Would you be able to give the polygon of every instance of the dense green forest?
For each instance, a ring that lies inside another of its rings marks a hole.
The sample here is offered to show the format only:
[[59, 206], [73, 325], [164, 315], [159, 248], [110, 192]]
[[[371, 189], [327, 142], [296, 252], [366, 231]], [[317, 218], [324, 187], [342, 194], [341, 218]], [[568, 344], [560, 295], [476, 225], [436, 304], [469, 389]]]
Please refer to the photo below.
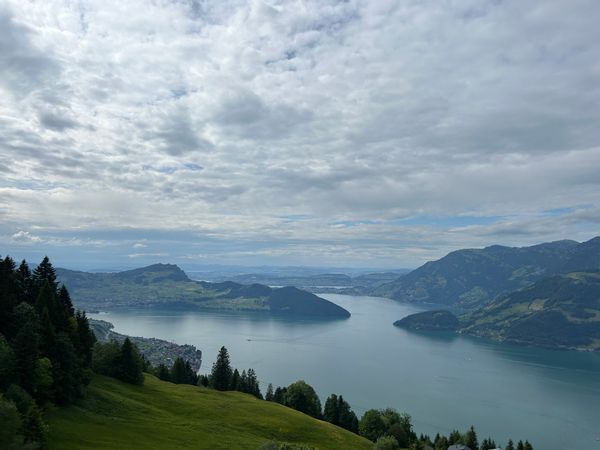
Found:
[[0, 261], [0, 425], [4, 449], [37, 448], [45, 446], [48, 429], [43, 418], [43, 410], [50, 404], [66, 405], [83, 396], [85, 387], [91, 379], [92, 350], [95, 340], [84, 312], [75, 311], [66, 287], [57, 285], [55, 272], [47, 257], [32, 272], [25, 260], [18, 266], [9, 256]]

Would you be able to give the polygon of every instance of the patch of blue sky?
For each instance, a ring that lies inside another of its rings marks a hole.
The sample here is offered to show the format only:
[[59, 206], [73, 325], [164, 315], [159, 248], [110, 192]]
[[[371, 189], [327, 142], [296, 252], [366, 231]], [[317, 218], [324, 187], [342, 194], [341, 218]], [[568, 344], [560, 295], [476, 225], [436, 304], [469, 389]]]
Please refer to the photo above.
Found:
[[31, 180], [11, 179], [11, 178], [0, 181], [0, 187], [9, 188], [14, 188], [22, 190], [45, 190], [58, 188], [63, 187], [67, 187], [67, 183], [58, 183], [47, 181], [37, 180], [29, 179]]
[[300, 214], [296, 215], [290, 215], [280, 216], [279, 218], [285, 222], [295, 222], [309, 220], [313, 218], [313, 216], [304, 214]]
[[194, 163], [186, 163], [183, 165], [187, 170], [194, 171], [199, 171], [204, 169], [204, 167]]
[[438, 228], [450, 228], [483, 225], [489, 225], [494, 224], [506, 219], [504, 216], [482, 216], [468, 215], [446, 216], [416, 215], [407, 218], [397, 219], [390, 222], [393, 223], [403, 225], [409, 225], [428, 226]]
[[564, 207], [562, 208], [558, 208], [542, 211], [542, 215], [547, 216], [556, 217], [572, 213], [577, 209], [573, 207]]
[[336, 221], [332, 224], [336, 226], [351, 227], [363, 225], [372, 225], [384, 223], [382, 221], [374, 220], [339, 220], [341, 221]]

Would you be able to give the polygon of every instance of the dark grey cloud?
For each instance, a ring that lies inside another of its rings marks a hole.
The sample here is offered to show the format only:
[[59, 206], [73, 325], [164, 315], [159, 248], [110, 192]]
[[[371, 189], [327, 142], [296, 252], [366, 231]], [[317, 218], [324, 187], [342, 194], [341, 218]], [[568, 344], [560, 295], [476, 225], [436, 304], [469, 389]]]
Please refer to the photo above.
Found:
[[49, 112], [41, 112], [39, 115], [39, 120], [41, 125], [47, 128], [57, 131], [64, 131], [71, 128], [75, 128], [80, 125], [74, 120], [66, 116]]
[[[162, 148], [168, 154], [174, 156], [180, 156], [193, 151], [209, 151], [213, 146], [209, 141], [201, 137], [191, 122], [189, 113], [185, 110], [178, 110], [163, 117], [156, 130], [151, 131], [147, 136], [150, 140], [156, 141], [158, 148]], [[141, 128], [147, 126], [147, 124], [141, 124]]]
[[256, 140], [280, 139], [290, 136], [296, 129], [312, 119], [313, 115], [309, 110], [296, 108], [282, 103], [271, 105], [267, 105], [261, 98], [251, 91], [238, 91], [225, 94], [214, 114], [213, 121], [223, 128], [225, 134], [232, 133], [241, 138]]
[[20, 24], [8, 7], [0, 5], [0, 81], [9, 88], [9, 92], [19, 96], [27, 95], [32, 90], [38, 88], [49, 80], [57, 76], [60, 71], [60, 65], [44, 51], [31, 42], [31, 38], [34, 32], [28, 27]]

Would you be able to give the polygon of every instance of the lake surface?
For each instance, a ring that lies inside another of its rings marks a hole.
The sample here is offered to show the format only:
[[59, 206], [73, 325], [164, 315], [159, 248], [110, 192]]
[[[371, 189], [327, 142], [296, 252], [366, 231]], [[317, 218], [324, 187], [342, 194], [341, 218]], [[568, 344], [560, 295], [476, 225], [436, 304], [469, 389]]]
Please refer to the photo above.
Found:
[[474, 424], [480, 441], [489, 435], [496, 439], [497, 445], [504, 445], [510, 436], [514, 440], [529, 439], [537, 450], [600, 450], [600, 354], [544, 350], [497, 344], [466, 337], [411, 333], [393, 326], [395, 320], [417, 311], [418, 307], [380, 298], [323, 294], [322, 296], [349, 310], [353, 317], [339, 321], [294, 320], [287, 318], [242, 314], [198, 312], [123, 311], [89, 315], [114, 323], [116, 332], [137, 336], [155, 337], [183, 344], [192, 344], [203, 351], [203, 364], [200, 372], [208, 372], [221, 345], [228, 347], [233, 366], [240, 369], [252, 367], [256, 370], [264, 393], [269, 382], [282, 386], [303, 378], [316, 389], [323, 402], [330, 393], [342, 394], [359, 416], [367, 409], [390, 407], [412, 414], [415, 432], [433, 435], [437, 432], [447, 434], [454, 428], [464, 431]]

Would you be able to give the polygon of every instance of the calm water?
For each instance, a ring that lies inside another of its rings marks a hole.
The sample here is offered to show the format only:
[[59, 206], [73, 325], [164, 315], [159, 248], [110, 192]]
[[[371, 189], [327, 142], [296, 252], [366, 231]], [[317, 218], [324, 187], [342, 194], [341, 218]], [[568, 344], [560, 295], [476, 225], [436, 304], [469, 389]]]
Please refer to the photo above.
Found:
[[314, 386], [323, 401], [331, 393], [341, 393], [359, 415], [369, 408], [392, 407], [411, 414], [417, 433], [448, 433], [454, 428], [465, 430], [473, 423], [481, 440], [490, 434], [502, 446], [508, 438], [530, 440], [537, 450], [600, 450], [600, 354], [550, 351], [495, 344], [469, 338], [415, 334], [393, 327], [393, 321], [416, 311], [416, 307], [378, 298], [326, 294], [325, 297], [352, 312], [352, 318], [340, 321], [295, 321], [287, 319], [231, 314], [175, 312], [162, 313], [143, 311], [114, 312], [92, 316], [113, 322], [116, 331], [130, 335], [161, 338], [183, 344], [193, 344], [203, 351], [203, 372], [209, 371], [221, 344], [229, 349], [233, 365], [241, 369], [251, 367], [257, 371], [264, 392], [268, 383], [283, 386], [302, 378]]

